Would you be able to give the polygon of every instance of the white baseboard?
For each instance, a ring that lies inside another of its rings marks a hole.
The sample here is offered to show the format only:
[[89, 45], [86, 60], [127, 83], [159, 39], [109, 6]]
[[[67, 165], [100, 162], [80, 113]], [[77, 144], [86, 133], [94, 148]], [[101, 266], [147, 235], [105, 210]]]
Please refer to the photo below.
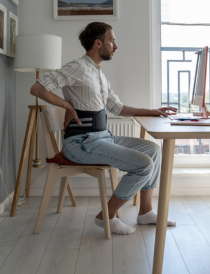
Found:
[[[176, 187], [172, 187], [171, 189], [170, 196], [209, 196], [210, 194], [210, 187], [197, 188], [193, 187], [181, 187], [183, 188]], [[153, 196], [158, 196], [159, 194], [159, 188], [155, 188], [157, 189], [154, 189]]]
[[14, 192], [13, 192], [9, 195], [10, 196], [6, 198], [0, 205], [0, 215], [4, 212], [7, 207], [12, 203]]

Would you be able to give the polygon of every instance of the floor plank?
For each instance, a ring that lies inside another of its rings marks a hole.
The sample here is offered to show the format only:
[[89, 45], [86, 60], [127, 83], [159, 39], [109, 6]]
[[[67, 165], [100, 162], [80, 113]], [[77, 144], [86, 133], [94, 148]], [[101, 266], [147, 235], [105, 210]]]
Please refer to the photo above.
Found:
[[209, 207], [210, 205], [210, 196], [201, 196], [201, 198]]
[[122, 207], [121, 212], [122, 216], [121, 221], [131, 226], [136, 227], [136, 231], [132, 234], [128, 235], [119, 235], [113, 234], [113, 274], [129, 273], [130, 274], [150, 274], [150, 269], [142, 233], [141, 228], [136, 222], [138, 211], [138, 207], [133, 206], [133, 201], [129, 201]]
[[[176, 273], [183, 274], [187, 274], [189, 273], [175, 241], [171, 233], [169, 227], [167, 230], [166, 236], [166, 240], [164, 257], [163, 270], [163, 274], [178, 274]], [[152, 270], [153, 264], [154, 250], [155, 240], [156, 226], [154, 225], [141, 225], [142, 232], [149, 262], [151, 270]]]
[[210, 210], [208, 206], [206, 205], [185, 205], [186, 209], [198, 228], [201, 232], [209, 244], [210, 246]]
[[190, 274], [209, 274], [210, 266], [210, 247], [206, 240], [196, 225], [180, 225], [175, 228], [171, 228], [172, 233], [186, 265], [188, 270]]
[[87, 209], [89, 198], [90, 197], [77, 197], [77, 206], [73, 207], [67, 202], [63, 208], [62, 212], [60, 214], [59, 221], [56, 226], [48, 246], [49, 249], [58, 249], [56, 248], [65, 249], [72, 249], [79, 248], [81, 240]]
[[112, 274], [112, 240], [106, 240], [104, 234], [104, 230], [101, 228], [96, 226], [94, 222], [95, 216], [87, 216], [85, 223], [82, 239], [79, 251], [78, 261], [77, 262], [75, 274]]
[[10, 247], [14, 246], [26, 228], [33, 216], [36, 210], [36, 208], [27, 208], [29, 209], [24, 209], [16, 211], [16, 216], [13, 217], [7, 216], [0, 225], [0, 246]]
[[0, 269], [1, 267], [9, 255], [11, 251], [13, 248], [14, 247], [0, 247]]
[[29, 225], [26, 229], [21, 237], [13, 249], [10, 255], [7, 259], [3, 265], [1, 269], [1, 274], [9, 274], [7, 273], [14, 274], [35, 274], [41, 261], [48, 243], [55, 225], [49, 224], [44, 224], [40, 233], [38, 234], [33, 234], [34, 225]]
[[61, 274], [74, 274], [78, 255], [78, 251], [77, 249], [73, 250], [59, 249], [47, 249], [44, 255], [40, 265], [36, 274], [50, 274], [54, 273]]
[[[60, 216], [61, 215], [57, 213], [57, 207], [49, 207], [44, 218], [43, 222], [44, 223], [42, 224], [47, 223], [51, 224], [49, 223], [56, 224], [58, 221]], [[34, 224], [34, 226], [37, 220], [37, 214], [38, 216], [39, 208], [34, 215], [30, 222], [30, 224]]]
[[6, 217], [1, 217], [0, 215], [0, 225], [2, 223], [5, 218]]

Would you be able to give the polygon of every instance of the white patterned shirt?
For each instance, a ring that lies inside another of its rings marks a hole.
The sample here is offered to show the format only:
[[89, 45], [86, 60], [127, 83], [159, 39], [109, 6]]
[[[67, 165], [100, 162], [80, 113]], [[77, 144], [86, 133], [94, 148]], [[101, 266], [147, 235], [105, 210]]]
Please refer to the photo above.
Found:
[[115, 115], [119, 115], [123, 107], [123, 104], [110, 88], [111, 84], [110, 83], [102, 72], [100, 66], [95, 63], [89, 56], [85, 55], [83, 57], [70, 62], [65, 65], [60, 69], [49, 73], [41, 78], [37, 79], [37, 80], [43, 87], [49, 91], [56, 89], [61, 88], [65, 99], [67, 101], [76, 109], [80, 110], [95, 111], [99, 111], [103, 109], [107, 109]]

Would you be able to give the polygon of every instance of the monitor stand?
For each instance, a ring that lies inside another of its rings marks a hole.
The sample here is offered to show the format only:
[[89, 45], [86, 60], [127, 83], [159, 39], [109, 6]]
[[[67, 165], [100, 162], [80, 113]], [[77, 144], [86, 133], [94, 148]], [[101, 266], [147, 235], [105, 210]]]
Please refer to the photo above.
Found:
[[205, 105], [203, 108], [202, 106], [202, 112], [193, 112], [193, 116], [204, 116], [201, 118], [208, 119], [208, 115], [210, 115], [210, 113], [207, 109]]

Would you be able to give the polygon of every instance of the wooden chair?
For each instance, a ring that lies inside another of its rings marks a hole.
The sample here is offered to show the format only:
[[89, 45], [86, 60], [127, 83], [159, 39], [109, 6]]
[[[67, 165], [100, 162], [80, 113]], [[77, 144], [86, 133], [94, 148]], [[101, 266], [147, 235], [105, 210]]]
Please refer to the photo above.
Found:
[[[39, 233], [41, 225], [45, 215], [51, 199], [53, 191], [55, 187], [58, 178], [61, 177], [61, 181], [60, 190], [57, 208], [57, 213], [60, 213], [62, 209], [65, 195], [67, 188], [73, 205], [76, 206], [76, 203], [71, 188], [68, 178], [70, 176], [76, 175], [80, 174], [85, 173], [91, 176], [98, 178], [100, 197], [103, 216], [104, 220], [105, 238], [110, 239], [111, 237], [110, 232], [106, 190], [105, 174], [105, 170], [109, 170], [109, 173], [111, 181], [112, 190], [114, 191], [118, 183], [117, 173], [117, 169], [107, 165], [96, 165], [78, 164], [67, 160], [64, 156], [62, 150], [60, 153], [58, 146], [55, 136], [55, 132], [63, 130], [63, 126], [65, 111], [64, 109], [56, 107], [52, 108], [46, 109], [40, 113], [48, 156], [47, 161], [49, 164], [49, 170], [42, 198], [35, 228], [34, 233]], [[117, 212], [117, 217], [120, 217], [120, 211]]]

